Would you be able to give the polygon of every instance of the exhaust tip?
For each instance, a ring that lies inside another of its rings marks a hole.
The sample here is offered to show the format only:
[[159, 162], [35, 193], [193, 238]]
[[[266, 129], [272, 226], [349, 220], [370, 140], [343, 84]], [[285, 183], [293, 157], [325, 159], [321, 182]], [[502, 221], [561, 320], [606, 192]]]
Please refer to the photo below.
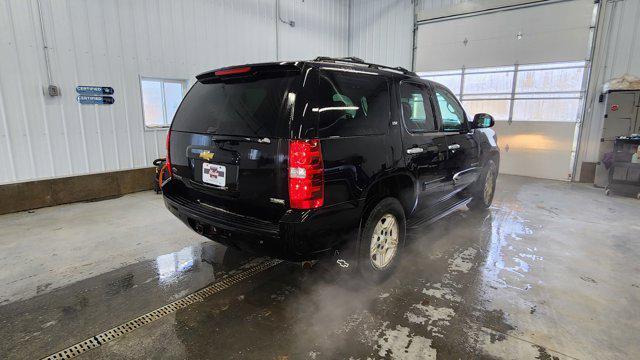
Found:
[[194, 229], [198, 234], [203, 235], [204, 233], [204, 226], [200, 223], [196, 223], [194, 227]]

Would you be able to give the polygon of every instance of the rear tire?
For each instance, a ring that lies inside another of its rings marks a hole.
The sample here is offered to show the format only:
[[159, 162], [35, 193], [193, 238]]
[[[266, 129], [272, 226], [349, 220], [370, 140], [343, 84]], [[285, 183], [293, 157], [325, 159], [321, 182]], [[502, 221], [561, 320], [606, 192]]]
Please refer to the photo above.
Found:
[[497, 176], [497, 166], [493, 160], [488, 160], [474, 186], [472, 193], [472, 199], [468, 206], [470, 210], [479, 211], [485, 210], [490, 207], [494, 196]]
[[366, 217], [359, 244], [359, 260], [358, 265], [360, 273], [367, 282], [375, 284], [383, 281], [391, 275], [397, 265], [405, 243], [406, 221], [404, 210], [401, 204], [396, 198], [386, 197], [378, 202], [369, 212], [365, 214]]

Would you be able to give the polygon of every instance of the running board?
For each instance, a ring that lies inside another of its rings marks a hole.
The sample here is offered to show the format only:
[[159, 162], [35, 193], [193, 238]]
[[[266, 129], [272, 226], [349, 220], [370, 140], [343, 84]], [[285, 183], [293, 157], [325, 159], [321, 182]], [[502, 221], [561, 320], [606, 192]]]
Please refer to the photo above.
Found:
[[440, 211], [436, 214], [430, 217], [422, 218], [410, 218], [407, 223], [407, 228], [414, 228], [431, 224], [445, 217], [458, 210], [460, 207], [465, 206], [473, 199], [470, 198], [466, 198], [453, 203], [447, 208], [443, 211]]

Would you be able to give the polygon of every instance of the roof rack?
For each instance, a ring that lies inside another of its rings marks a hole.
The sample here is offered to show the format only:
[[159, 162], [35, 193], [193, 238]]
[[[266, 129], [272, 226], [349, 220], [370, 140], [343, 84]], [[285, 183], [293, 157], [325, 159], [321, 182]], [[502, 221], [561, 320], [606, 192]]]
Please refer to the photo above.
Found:
[[351, 56], [347, 57], [338, 57], [338, 58], [322, 56], [318, 56], [312, 61], [321, 62], [331, 62], [335, 63], [338, 62], [347, 63], [351, 63], [366, 66], [369, 68], [378, 69], [386, 69], [398, 71], [404, 74], [415, 76], [417, 76], [417, 74], [402, 67], [392, 67], [378, 64], [368, 63], [361, 59], [356, 57]]

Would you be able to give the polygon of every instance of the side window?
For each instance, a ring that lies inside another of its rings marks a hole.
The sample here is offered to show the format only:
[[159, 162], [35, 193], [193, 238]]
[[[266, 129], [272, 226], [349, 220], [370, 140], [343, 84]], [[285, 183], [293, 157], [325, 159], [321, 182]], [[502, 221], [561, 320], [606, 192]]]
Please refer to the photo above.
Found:
[[339, 136], [349, 136], [385, 134], [389, 126], [390, 112], [390, 103], [388, 85], [385, 78], [377, 75], [372, 75], [333, 70], [322, 70], [320, 74], [318, 94], [318, 107], [313, 109], [319, 113], [318, 122], [318, 132], [320, 137]]
[[426, 88], [417, 84], [409, 83], [401, 83], [400, 87], [402, 114], [405, 126], [409, 132], [432, 132], [436, 130], [435, 119]]
[[435, 91], [439, 107], [440, 114], [442, 119], [445, 131], [459, 131], [462, 129], [462, 125], [464, 121], [464, 113], [461, 106], [459, 104], [456, 99], [447, 92], [441, 89], [436, 89]]
[[156, 79], [148, 78], [141, 78], [140, 81], [143, 106], [143, 115], [145, 127], [150, 128], [169, 127], [176, 112], [186, 92], [187, 86], [187, 80], [181, 80]]

